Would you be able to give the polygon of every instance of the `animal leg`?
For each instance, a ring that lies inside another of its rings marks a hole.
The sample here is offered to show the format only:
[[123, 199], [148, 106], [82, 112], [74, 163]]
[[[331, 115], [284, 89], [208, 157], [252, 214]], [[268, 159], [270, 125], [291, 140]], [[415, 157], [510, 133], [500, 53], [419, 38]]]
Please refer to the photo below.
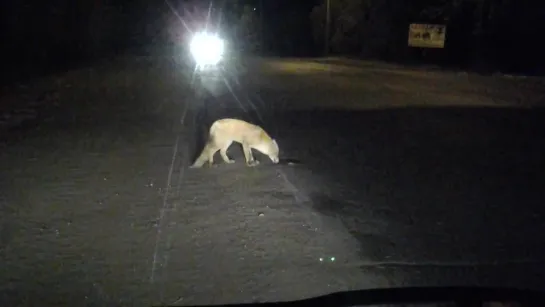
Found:
[[253, 156], [251, 148], [247, 143], [243, 143], [242, 146], [243, 146], [243, 150], [246, 161], [247, 166], [255, 166], [259, 164], [259, 161], [255, 160]]
[[228, 142], [230, 143], [226, 143], [220, 150], [220, 154], [222, 158], [225, 163], [230, 164], [234, 163], [235, 161], [231, 159], [227, 156], [227, 150], [231, 144], [233, 142]]

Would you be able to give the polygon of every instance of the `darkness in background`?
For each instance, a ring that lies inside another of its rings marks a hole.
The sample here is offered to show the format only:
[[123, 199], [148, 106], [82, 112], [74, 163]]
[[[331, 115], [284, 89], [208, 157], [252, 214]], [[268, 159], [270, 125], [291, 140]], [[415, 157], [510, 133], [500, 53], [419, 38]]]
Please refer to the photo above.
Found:
[[[318, 56], [322, 55], [323, 49], [320, 44], [316, 44], [312, 35], [312, 31], [310, 19], [310, 13], [314, 5], [318, 4], [322, 1], [316, 0], [262, 0], [264, 16], [263, 19], [265, 44], [264, 53], [273, 56], [286, 56], [299, 57]], [[260, 3], [256, 0], [255, 3]]]
[[[358, 46], [349, 50], [335, 50], [333, 54], [338, 54], [408, 63], [428, 63], [467, 68], [479, 68], [483, 70], [500, 70], [512, 72], [541, 73], [545, 67], [545, 46], [539, 38], [545, 33], [545, 1], [487, 0], [366, 0], [374, 8], [366, 11], [365, 18], [360, 28], [361, 36]], [[164, 1], [134, 0], [58, 0], [42, 1], [32, 0], [28, 1], [2, 1], [0, 8], [2, 51], [2, 83], [91, 64], [121, 54], [143, 54], [168, 53], [168, 47], [174, 45], [167, 32], [174, 27], [183, 28], [181, 24], [175, 25], [172, 14]], [[318, 56], [323, 53], [323, 41], [313, 38], [310, 14], [313, 6], [325, 2], [318, 0], [262, 0], [264, 32], [263, 54], [269, 56]], [[407, 47], [408, 24], [412, 22], [444, 22], [447, 15], [447, 37], [446, 48], [442, 50], [428, 50], [424, 55], [421, 50]], [[451, 8], [456, 3], [456, 8], [432, 16], [423, 12], [439, 3]], [[483, 31], [477, 31], [477, 17], [479, 13], [484, 16]], [[259, 0], [237, 0], [242, 4], [254, 5], [259, 9]], [[226, 5], [227, 0], [214, 0], [215, 6]], [[209, 1], [191, 1], [205, 7]], [[479, 10], [480, 5], [484, 5], [485, 10]], [[173, 0], [172, 3], [189, 1]], [[330, 0], [334, 2], [351, 0]]]

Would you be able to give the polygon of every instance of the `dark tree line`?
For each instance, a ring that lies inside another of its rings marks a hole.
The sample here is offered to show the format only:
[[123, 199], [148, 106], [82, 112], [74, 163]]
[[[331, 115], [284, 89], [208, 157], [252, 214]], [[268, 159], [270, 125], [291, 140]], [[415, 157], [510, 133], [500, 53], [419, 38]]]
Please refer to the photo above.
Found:
[[[545, 2], [524, 0], [330, 0], [331, 23], [329, 39], [332, 53], [356, 55], [406, 61], [425, 60], [438, 63], [477, 68], [532, 71], [536, 72], [545, 68], [544, 54], [545, 47], [538, 38], [545, 34]], [[444, 49], [434, 49], [424, 50], [408, 47], [408, 27], [410, 23], [432, 23], [447, 25], [447, 35]], [[321, 4], [315, 7], [310, 15], [315, 41], [320, 47], [324, 45], [325, 1]]]
[[[207, 13], [211, 2], [195, 0], [170, 0], [171, 8], [163, 1], [137, 0], [62, 0], [36, 1], [3, 1], [0, 5], [2, 52], [4, 60], [2, 72], [2, 79], [6, 80], [20, 75], [39, 74], [65, 69], [128, 52], [132, 54], [152, 54], [156, 52], [163, 52], [175, 44], [183, 45], [187, 30], [173, 10], [178, 13], [191, 29], [199, 28]], [[237, 42], [241, 50], [256, 52], [261, 49], [262, 42], [258, 16], [251, 6], [245, 7], [236, 1], [214, 0], [212, 19], [225, 35]]]
[[146, 29], [145, 24], [137, 25], [131, 21], [146, 14], [146, 1], [136, 0], [129, 6], [115, 0], [81, 0], [77, 1], [61, 0], [52, 0], [48, 1], [3, 1], [0, 10], [2, 41], [2, 54], [4, 59], [2, 75], [4, 80], [13, 78], [63, 69], [106, 56], [112, 55], [126, 48], [134, 38], [134, 34], [144, 33]]
[[[539, 39], [545, 32], [545, 2], [524, 0], [331, 0], [330, 53], [402, 61], [426, 61], [457, 66], [530, 70], [536, 71], [545, 68], [545, 48]], [[162, 1], [136, 0], [131, 1], [119, 0], [51, 0], [47, 1], [3, 1], [0, 5], [3, 63], [2, 75], [8, 78], [26, 72], [53, 69], [63, 69], [73, 63], [79, 65], [86, 60], [91, 61], [126, 52], [130, 49], [148, 53], [176, 43], [185, 27]], [[261, 19], [260, 12], [235, 1], [216, 0], [214, 6], [221, 28], [241, 51], [299, 56], [322, 53], [324, 45], [325, 0], [309, 13], [300, 8], [280, 15], [276, 14]], [[447, 25], [447, 36], [445, 49], [430, 49], [425, 51], [407, 46], [409, 23], [438, 23]], [[172, 1], [175, 7], [183, 15], [189, 1]], [[282, 1], [264, 1], [269, 10], [273, 11]], [[205, 11], [209, 2], [192, 0], [194, 3], [205, 4]]]

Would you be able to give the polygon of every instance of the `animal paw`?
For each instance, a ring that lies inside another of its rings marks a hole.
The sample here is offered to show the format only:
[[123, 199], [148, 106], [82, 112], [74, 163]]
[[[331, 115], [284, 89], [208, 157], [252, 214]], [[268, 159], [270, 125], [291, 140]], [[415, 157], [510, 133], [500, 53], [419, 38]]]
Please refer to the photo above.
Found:
[[235, 160], [231, 159], [224, 162], [228, 163], [226, 164], [231, 164], [235, 163]]
[[253, 167], [259, 165], [259, 161], [255, 160], [251, 161], [246, 164], [251, 167]]

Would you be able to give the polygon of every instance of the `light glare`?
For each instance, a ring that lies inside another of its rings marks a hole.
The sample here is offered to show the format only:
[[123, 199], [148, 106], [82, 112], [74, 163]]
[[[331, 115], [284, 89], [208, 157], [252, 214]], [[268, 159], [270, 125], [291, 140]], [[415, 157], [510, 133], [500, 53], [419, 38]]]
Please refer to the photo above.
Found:
[[221, 60], [224, 52], [224, 41], [216, 35], [202, 32], [196, 34], [193, 38], [190, 45], [190, 51], [198, 66], [214, 65], [218, 64]]

